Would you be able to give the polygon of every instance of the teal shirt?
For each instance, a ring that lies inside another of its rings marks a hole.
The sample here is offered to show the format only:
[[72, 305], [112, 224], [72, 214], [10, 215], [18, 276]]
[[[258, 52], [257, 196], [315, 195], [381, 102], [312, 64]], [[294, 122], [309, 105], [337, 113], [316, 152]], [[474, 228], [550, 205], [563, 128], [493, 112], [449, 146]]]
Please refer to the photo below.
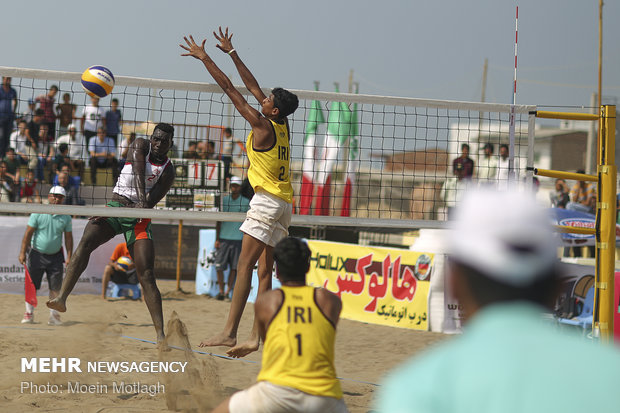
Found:
[[62, 247], [62, 238], [64, 232], [72, 232], [72, 221], [70, 215], [46, 214], [40, 214], [35, 213], [31, 214], [27, 225], [35, 229], [31, 242], [31, 247], [40, 252], [49, 255], [57, 253]]
[[584, 413], [620, 412], [618, 400], [618, 377], [620, 373], [620, 351], [612, 345], [605, 345], [561, 331], [551, 322], [541, 320], [541, 308], [525, 303], [493, 305], [475, 316], [467, 326], [465, 333], [406, 363], [388, 376], [378, 391], [377, 411], [384, 413], [422, 412], [481, 413], [541, 412]]
[[[239, 195], [238, 199], [232, 199], [231, 195], [226, 195], [223, 199], [223, 205], [222, 212], [241, 212], [246, 213], [249, 209], [249, 200], [243, 196]], [[243, 234], [240, 230], [242, 223], [240, 222], [222, 222], [220, 228], [220, 234], [218, 238], [228, 240], [242, 240]]]

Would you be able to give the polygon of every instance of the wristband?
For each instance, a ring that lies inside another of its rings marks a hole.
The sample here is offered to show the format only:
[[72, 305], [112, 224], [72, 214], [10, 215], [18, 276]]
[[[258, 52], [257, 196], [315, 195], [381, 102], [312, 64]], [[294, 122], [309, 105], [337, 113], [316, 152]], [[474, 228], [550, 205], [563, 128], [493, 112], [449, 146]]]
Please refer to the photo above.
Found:
[[228, 53], [230, 56], [235, 50], [235, 48], [231, 49]]

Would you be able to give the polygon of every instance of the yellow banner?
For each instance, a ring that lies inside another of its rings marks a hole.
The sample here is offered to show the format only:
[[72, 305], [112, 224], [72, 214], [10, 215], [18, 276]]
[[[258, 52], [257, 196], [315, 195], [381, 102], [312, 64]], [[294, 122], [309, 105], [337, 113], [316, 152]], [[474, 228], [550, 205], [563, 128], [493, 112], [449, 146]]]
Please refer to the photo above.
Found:
[[343, 303], [342, 318], [376, 324], [413, 329], [428, 330], [428, 317], [427, 308], [430, 279], [434, 261], [434, 254], [414, 252], [407, 250], [360, 246], [349, 244], [309, 240], [308, 244], [312, 252], [310, 269], [307, 275], [308, 285], [322, 286], [340, 297]]

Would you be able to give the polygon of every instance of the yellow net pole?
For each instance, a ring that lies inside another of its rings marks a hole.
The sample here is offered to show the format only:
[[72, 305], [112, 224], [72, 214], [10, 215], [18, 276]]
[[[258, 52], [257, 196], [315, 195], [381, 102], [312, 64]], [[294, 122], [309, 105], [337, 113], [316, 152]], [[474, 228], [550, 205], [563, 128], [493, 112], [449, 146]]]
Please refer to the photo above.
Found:
[[560, 112], [546, 111], [535, 111], [534, 113], [537, 118], [559, 119], [566, 120], [582, 120], [595, 121], [599, 120], [599, 115], [596, 114], [578, 113]]
[[602, 107], [600, 151], [598, 155], [599, 163], [598, 169], [599, 179], [599, 201], [597, 205], [597, 219], [600, 223], [600, 235], [597, 245], [596, 291], [598, 307], [598, 323], [594, 320], [600, 332], [602, 342], [609, 342], [613, 335], [614, 299], [615, 246], [616, 240], [616, 177], [615, 150], [616, 108], [612, 105], [606, 105]]
[[183, 220], [179, 220], [178, 230], [177, 249], [177, 255], [176, 278], [176, 291], [180, 290], [181, 270], [181, 262], [182, 240]]

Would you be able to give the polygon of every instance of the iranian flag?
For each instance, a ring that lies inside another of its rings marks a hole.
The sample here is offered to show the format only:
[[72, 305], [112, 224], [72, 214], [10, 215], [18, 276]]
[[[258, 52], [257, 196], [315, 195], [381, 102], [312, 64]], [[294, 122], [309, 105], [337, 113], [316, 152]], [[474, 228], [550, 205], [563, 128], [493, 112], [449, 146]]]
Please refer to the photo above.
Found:
[[[329, 210], [331, 187], [331, 175], [338, 158], [338, 149], [344, 146], [349, 135], [351, 116], [351, 112], [346, 104], [339, 102], [332, 102], [329, 112], [327, 124], [327, 132], [325, 138], [324, 146], [319, 164], [316, 182], [317, 186], [315, 209], [315, 215], [329, 215]], [[339, 92], [337, 83], [335, 92]]]
[[[344, 217], [349, 217], [351, 210], [351, 200], [353, 185], [355, 182], [356, 172], [359, 166], [359, 136], [358, 118], [357, 103], [354, 103], [352, 112], [350, 118], [350, 135], [348, 141], [349, 145], [347, 169], [345, 179], [345, 188], [344, 190], [340, 215]], [[356, 93], [358, 93], [358, 88], [356, 85]], [[343, 102], [342, 104], [346, 106]]]
[[[313, 198], [315, 178], [315, 161], [317, 156], [316, 143], [316, 134], [319, 125], [325, 123], [325, 121], [319, 100], [314, 100], [311, 105], [306, 124], [304, 146], [304, 151], [302, 169], [302, 179], [299, 214], [308, 216], [311, 212], [311, 207]], [[315, 82], [315, 90], [318, 90], [318, 82]]]

